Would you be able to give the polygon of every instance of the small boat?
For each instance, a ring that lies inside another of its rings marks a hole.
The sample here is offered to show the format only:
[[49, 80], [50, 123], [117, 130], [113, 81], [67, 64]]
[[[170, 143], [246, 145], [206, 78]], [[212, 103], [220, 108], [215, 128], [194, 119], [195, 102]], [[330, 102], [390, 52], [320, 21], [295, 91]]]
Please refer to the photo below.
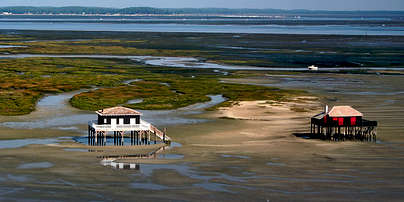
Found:
[[311, 65], [312, 66], [308, 66], [308, 69], [311, 71], [317, 71], [319, 68], [317, 66]]

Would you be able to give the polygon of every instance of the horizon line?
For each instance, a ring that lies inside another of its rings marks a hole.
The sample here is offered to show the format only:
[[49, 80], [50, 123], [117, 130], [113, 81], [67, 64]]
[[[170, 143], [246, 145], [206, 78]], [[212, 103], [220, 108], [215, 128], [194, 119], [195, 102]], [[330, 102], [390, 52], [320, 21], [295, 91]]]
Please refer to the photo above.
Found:
[[92, 6], [78, 6], [74, 5], [60, 6], [37, 6], [21, 5], [15, 6], [0, 6], [0, 8], [26, 7], [39, 8], [60, 8], [69, 7], [90, 8], [97, 8], [116, 9], [137, 8], [145, 8], [166, 9], [224, 9], [235, 10], [239, 9], [252, 10], [271, 10], [292, 11], [308, 11], [319, 12], [323, 11], [332, 12], [404, 12], [404, 8], [403, 10], [377, 9], [358, 9], [338, 10], [316, 9], [312, 9], [296, 8], [292, 9], [276, 8], [250, 8], [240, 7], [236, 8], [214, 7], [168, 7], [170, 8], [164, 7], [166, 8], [162, 7], [140, 6], [120, 7], [114, 7]]

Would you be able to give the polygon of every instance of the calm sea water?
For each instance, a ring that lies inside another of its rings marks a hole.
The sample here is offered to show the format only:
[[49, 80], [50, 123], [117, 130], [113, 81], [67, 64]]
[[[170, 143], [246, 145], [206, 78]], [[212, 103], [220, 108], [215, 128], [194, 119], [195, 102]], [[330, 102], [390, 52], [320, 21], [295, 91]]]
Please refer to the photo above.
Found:
[[[134, 23], [130, 22], [120, 23], [116, 20], [103, 22], [102, 20], [98, 20], [89, 23], [89, 19], [74, 19], [73, 21], [57, 19], [17, 19], [3, 19], [0, 20], [0, 29], [23, 30], [45, 30], [88, 31], [119, 31], [142, 32], [183, 32], [206, 33], [249, 33], [272, 34], [325, 34], [348, 35], [387, 35], [404, 36], [404, 27], [399, 26], [371, 25], [362, 24], [360, 25], [349, 24], [351, 20], [347, 20], [347, 24], [341, 25], [303, 25], [290, 25], [268, 24], [263, 25], [243, 24], [208, 24], [194, 24], [184, 23], [177, 19], [167, 21], [148, 23], [149, 22], [141, 23], [138, 22]], [[90, 19], [90, 21], [94, 21], [94, 19]], [[233, 20], [227, 19], [229, 22]], [[182, 20], [186, 22], [190, 20]]]

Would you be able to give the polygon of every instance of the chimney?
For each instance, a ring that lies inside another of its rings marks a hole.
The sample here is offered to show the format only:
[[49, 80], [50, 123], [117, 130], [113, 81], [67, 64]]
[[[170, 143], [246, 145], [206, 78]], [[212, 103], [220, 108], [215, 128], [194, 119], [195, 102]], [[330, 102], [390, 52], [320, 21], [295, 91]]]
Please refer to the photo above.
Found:
[[328, 105], [325, 105], [324, 111], [326, 115], [328, 112]]

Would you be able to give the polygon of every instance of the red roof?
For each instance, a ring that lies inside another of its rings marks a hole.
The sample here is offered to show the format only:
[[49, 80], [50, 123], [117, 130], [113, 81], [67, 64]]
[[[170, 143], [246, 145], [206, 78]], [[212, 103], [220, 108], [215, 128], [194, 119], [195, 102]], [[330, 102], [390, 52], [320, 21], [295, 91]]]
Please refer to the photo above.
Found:
[[334, 106], [328, 113], [329, 116], [332, 117], [354, 117], [358, 116], [362, 117], [363, 115], [362, 113], [356, 110], [350, 106]]
[[141, 115], [141, 113], [135, 110], [129, 108], [118, 106], [116, 107], [108, 108], [96, 111], [96, 113], [103, 116], [120, 115]]

